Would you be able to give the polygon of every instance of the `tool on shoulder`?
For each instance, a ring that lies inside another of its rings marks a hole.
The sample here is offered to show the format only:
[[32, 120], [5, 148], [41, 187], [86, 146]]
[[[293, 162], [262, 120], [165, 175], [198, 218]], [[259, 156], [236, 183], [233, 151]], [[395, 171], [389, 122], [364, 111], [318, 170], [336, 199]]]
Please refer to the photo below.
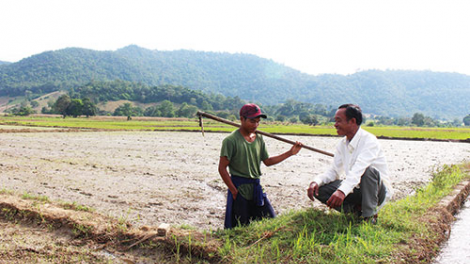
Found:
[[[204, 137], [203, 121], [202, 117], [206, 117], [223, 123], [237, 127], [240, 127], [241, 125], [225, 119], [209, 114], [204, 112], [198, 111], [197, 114], [199, 118], [199, 124], [201, 127], [201, 129]], [[283, 142], [294, 145], [296, 144], [296, 142], [286, 139], [276, 135], [258, 130], [255, 132], [264, 136], [270, 137]], [[303, 148], [323, 154], [329, 156], [333, 157], [335, 155], [334, 154], [315, 148], [309, 146], [303, 145]]]

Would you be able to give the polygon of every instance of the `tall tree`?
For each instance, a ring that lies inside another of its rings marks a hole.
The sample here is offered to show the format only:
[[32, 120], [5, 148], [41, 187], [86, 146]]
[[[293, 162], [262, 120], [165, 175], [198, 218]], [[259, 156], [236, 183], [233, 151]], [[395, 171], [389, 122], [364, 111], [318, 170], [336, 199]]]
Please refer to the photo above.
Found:
[[468, 115], [463, 118], [463, 123], [464, 121], [465, 126], [470, 126], [470, 114]]
[[132, 108], [132, 104], [130, 103], [126, 103], [122, 105], [115, 109], [114, 116], [127, 116], [129, 121], [133, 115]]
[[85, 98], [82, 100], [83, 104], [82, 113], [84, 116], [85, 114], [87, 118], [90, 116], [95, 116], [97, 112], [97, 108], [95, 104], [88, 98]]
[[167, 100], [165, 100], [160, 104], [159, 109], [160, 113], [161, 111], [161, 116], [164, 117], [175, 117], [175, 112], [174, 108], [173, 103]]
[[412, 119], [411, 123], [416, 125], [420, 127], [424, 125], [425, 122], [425, 118], [423, 114], [421, 113], [415, 113], [412, 118]]
[[75, 118], [82, 115], [83, 103], [81, 99], [72, 99], [70, 103], [70, 104], [66, 110], [67, 115], [72, 116]]
[[188, 103], [183, 103], [180, 107], [177, 112], [177, 116], [182, 117], [194, 117], [198, 109], [195, 106], [191, 105], [186, 104]]
[[132, 116], [142, 116], [144, 111], [139, 107], [133, 107], [131, 103], [126, 103], [122, 105], [115, 109], [114, 116], [127, 116], [127, 120], [131, 120], [132, 118]]
[[71, 102], [71, 100], [69, 96], [65, 94], [58, 98], [53, 107], [54, 111], [60, 114], [65, 118], [67, 114], [67, 109], [69, 106]]

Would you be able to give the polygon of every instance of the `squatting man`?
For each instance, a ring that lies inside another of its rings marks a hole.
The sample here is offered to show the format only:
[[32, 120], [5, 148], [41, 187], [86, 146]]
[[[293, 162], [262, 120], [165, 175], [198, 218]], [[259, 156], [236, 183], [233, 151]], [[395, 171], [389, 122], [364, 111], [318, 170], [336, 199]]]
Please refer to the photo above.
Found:
[[[388, 170], [386, 160], [382, 150], [376, 137], [360, 127], [363, 118], [361, 109], [359, 106], [351, 104], [346, 104], [339, 106], [334, 116], [335, 122], [335, 127], [338, 135], [344, 136], [337, 145], [332, 165], [326, 171], [315, 178], [310, 184], [307, 190], [307, 195], [312, 201], [316, 198], [330, 208], [347, 213], [354, 213], [373, 224], [377, 223], [378, 211], [394, 194], [388, 179]], [[344, 175], [343, 181], [339, 179]]]

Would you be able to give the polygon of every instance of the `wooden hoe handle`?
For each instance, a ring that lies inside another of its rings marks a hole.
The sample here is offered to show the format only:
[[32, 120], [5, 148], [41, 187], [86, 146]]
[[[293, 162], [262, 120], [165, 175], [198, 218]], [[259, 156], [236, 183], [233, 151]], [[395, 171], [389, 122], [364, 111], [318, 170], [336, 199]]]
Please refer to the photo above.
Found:
[[[199, 116], [201, 129], [204, 131], [203, 129], [202, 122], [202, 117], [206, 117], [217, 121], [237, 127], [240, 127], [240, 124], [215, 116], [210, 114], [198, 111], [197, 114]], [[296, 142], [286, 139], [276, 135], [258, 130], [255, 132], [264, 136], [270, 137], [283, 142], [290, 144], [295, 145]], [[329, 156], [334, 157], [334, 154], [315, 148], [309, 146], [303, 145], [303, 148], [323, 154]]]

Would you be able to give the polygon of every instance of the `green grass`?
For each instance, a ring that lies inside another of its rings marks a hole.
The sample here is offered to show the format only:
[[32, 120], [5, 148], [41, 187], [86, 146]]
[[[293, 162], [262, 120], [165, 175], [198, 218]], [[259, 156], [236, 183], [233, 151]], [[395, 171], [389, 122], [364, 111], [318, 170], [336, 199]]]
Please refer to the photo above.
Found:
[[34, 200], [42, 202], [50, 202], [49, 197], [41, 195], [34, 195], [26, 192], [22, 194], [21, 198], [30, 200]]
[[363, 128], [368, 131], [377, 136], [382, 136], [396, 138], [404, 138], [437, 139], [448, 139], [465, 140], [470, 138], [470, 127], [446, 128], [442, 128], [434, 127], [430, 128], [410, 127], [393, 127], [389, 126], [385, 127], [368, 127], [364, 126]]
[[77, 211], [92, 212], [96, 211], [95, 209], [87, 206], [81, 205], [75, 202], [60, 202], [61, 206], [65, 209], [69, 209]]
[[191, 121], [140, 121], [134, 120], [128, 121], [101, 119], [73, 118], [49, 118], [37, 117], [33, 118], [29, 117], [22, 118], [18, 117], [0, 117], [0, 124], [9, 125], [40, 127], [57, 127], [62, 128], [85, 129], [110, 130], [164, 130], [181, 128], [182, 129], [194, 128], [194, 130], [198, 130], [198, 123], [195, 121], [189, 122]]
[[[200, 131], [199, 123], [197, 119], [185, 119], [139, 118], [135, 117], [133, 120], [127, 121], [125, 117], [102, 117], [82, 118], [40, 117], [12, 117], [0, 116], [0, 125], [11, 126], [31, 127], [40, 128], [90, 129], [94, 130], [125, 131]], [[470, 138], [470, 127], [446, 128], [390, 127], [392, 126], [382, 127], [378, 126], [372, 127], [363, 126], [364, 129], [379, 137], [425, 139], [456, 140], [466, 140]], [[332, 125], [328, 126], [311, 126], [303, 124], [299, 124], [273, 122], [260, 124], [259, 130], [270, 133], [279, 134], [318, 135], [336, 135], [336, 131]], [[204, 131], [221, 132], [227, 132], [234, 131], [235, 127], [205, 118], [204, 121]]]
[[2, 188], [1, 190], [0, 188], [0, 194], [6, 194], [10, 195], [14, 193], [12, 192], [14, 191]]
[[298, 211], [293, 211], [273, 219], [262, 220], [245, 227], [238, 227], [231, 230], [218, 231], [219, 239], [225, 242], [219, 250], [219, 254], [225, 259], [235, 263], [397, 263], [402, 256], [413, 256], [413, 250], [420, 250], [413, 247], [413, 239], [417, 237], [421, 241], [434, 241], [437, 236], [428, 222], [422, 219], [430, 216], [426, 213], [439, 202], [441, 198], [450, 193], [455, 185], [468, 176], [460, 170], [459, 166], [445, 166], [443, 170], [435, 173], [432, 182], [427, 186], [418, 190], [415, 195], [388, 204], [381, 210], [378, 225], [372, 225], [358, 221], [355, 217], [331, 211], [327, 213], [313, 209]]

